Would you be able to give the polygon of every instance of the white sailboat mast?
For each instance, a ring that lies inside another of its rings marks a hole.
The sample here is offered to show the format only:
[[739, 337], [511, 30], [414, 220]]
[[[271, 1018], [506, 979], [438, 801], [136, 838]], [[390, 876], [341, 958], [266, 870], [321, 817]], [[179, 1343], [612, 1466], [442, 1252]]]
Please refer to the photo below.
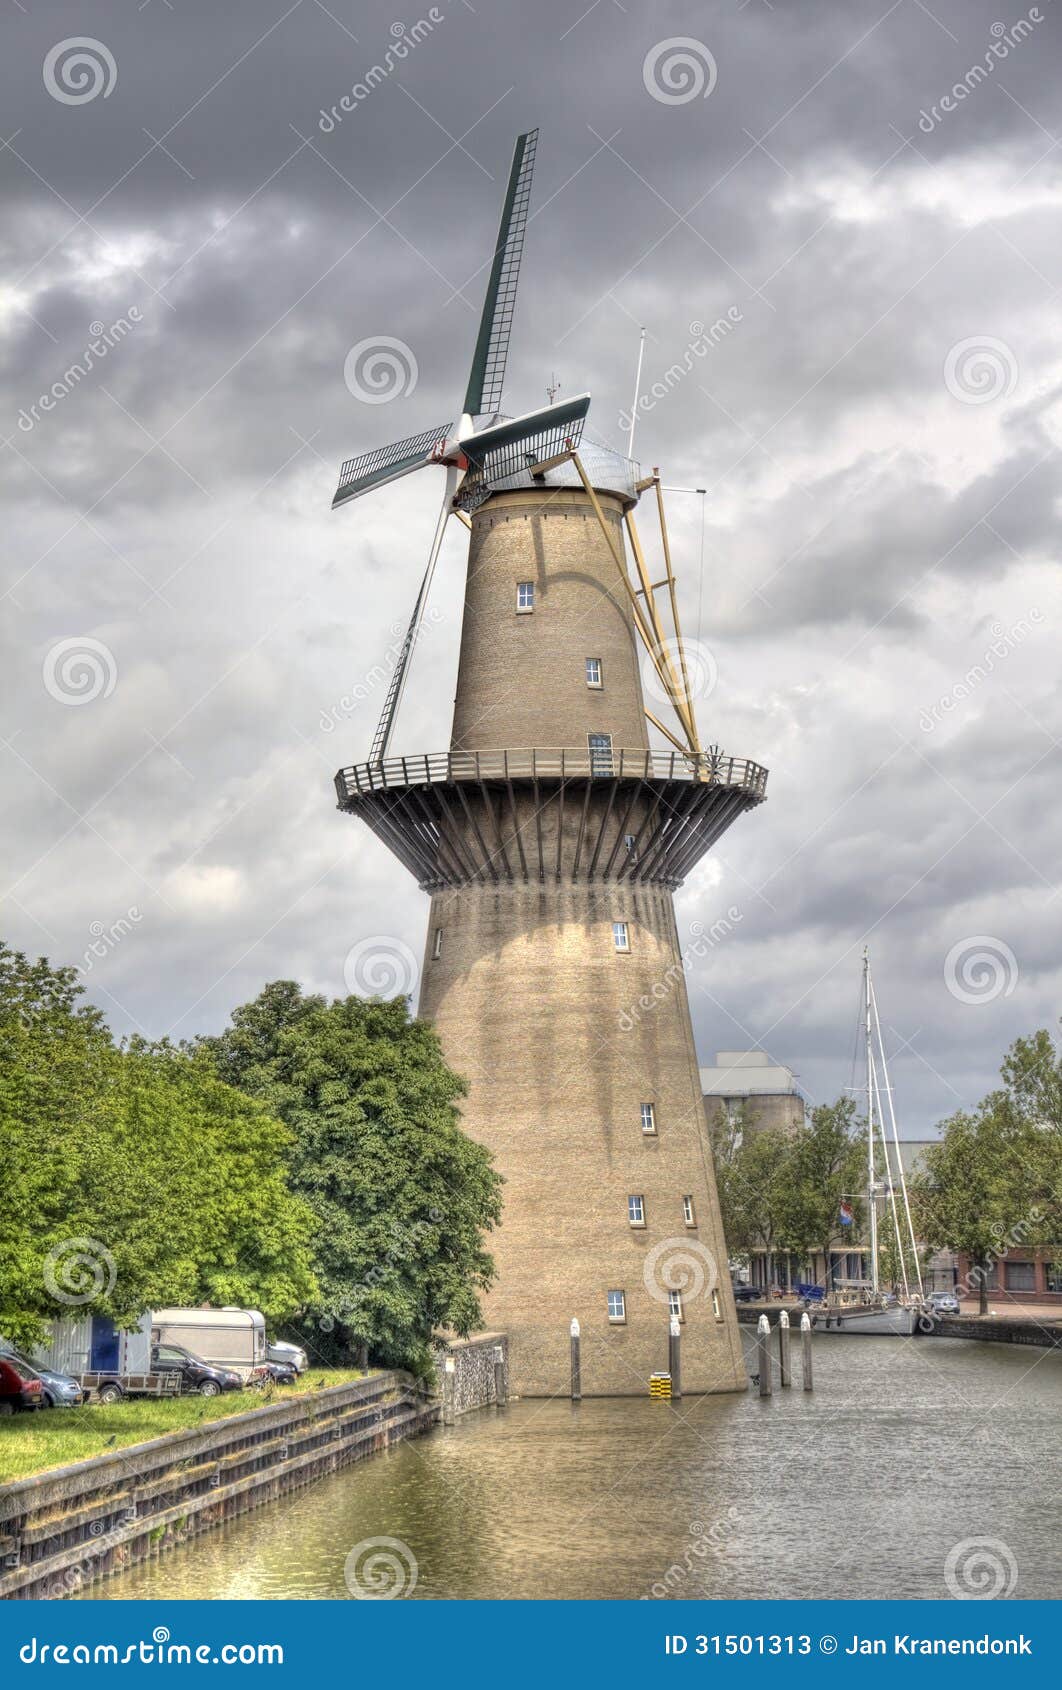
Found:
[[864, 988], [864, 1020], [866, 1063], [867, 1133], [868, 1186], [867, 1193], [870, 1240], [870, 1262], [872, 1291], [876, 1295], [879, 1289], [879, 1264], [875, 1167], [874, 1128], [875, 1079], [871, 1027], [871, 997], [869, 951], [865, 946], [863, 960]]

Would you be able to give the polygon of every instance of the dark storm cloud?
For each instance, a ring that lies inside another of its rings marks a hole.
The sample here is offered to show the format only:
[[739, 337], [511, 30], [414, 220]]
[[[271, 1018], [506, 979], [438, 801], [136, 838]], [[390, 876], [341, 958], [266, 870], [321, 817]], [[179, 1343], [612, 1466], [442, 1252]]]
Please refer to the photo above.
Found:
[[[425, 906], [384, 849], [331, 807], [333, 769], [365, 753], [381, 698], [372, 670], [404, 626], [439, 491], [409, 482], [332, 517], [328, 508], [339, 458], [450, 418], [459, 402], [514, 132], [543, 125], [507, 396], [512, 409], [537, 403], [554, 371], [568, 394], [590, 387], [596, 437], [622, 443], [640, 324], [649, 339], [636, 451], [678, 484], [708, 486], [702, 572], [700, 500], [676, 493], [671, 510], [686, 631], [713, 650], [720, 682], [700, 708], [706, 735], [771, 767], [770, 803], [738, 825], [680, 899], [680, 927], [736, 904], [742, 920], [696, 969], [690, 986], [701, 1053], [761, 1041], [821, 1098], [843, 1086], [863, 938], [870, 934], [912, 1128], [978, 1095], [1011, 1036], [1057, 1017], [1060, 978], [1048, 937], [1056, 920], [1057, 632], [1059, 172], [1056, 8], [927, 130], [919, 123], [998, 40], [992, 4], [565, 5], [451, 5], [354, 110], [319, 121], [430, 9], [246, 0], [134, 10], [50, 4], [4, 18], [3, 429], [7, 516], [3, 661], [7, 934], [28, 948], [79, 962], [98, 928], [139, 912], [85, 981], [117, 1026], [187, 1034], [221, 1024], [233, 1004], [281, 974], [338, 993], [350, 946], [382, 933], [421, 953]], [[406, 749], [445, 743], [459, 632], [463, 546], [448, 537], [435, 598], [442, 616], [421, 650], [398, 733]], [[103, 41], [118, 69], [111, 93], [78, 105], [53, 99], [41, 75], [46, 53], [73, 35]], [[348, 349], [380, 335], [404, 342], [416, 359], [416, 383], [388, 404], [359, 403], [343, 379]], [[647, 90], [645, 59], [672, 36], [700, 41], [717, 69], [711, 96], [668, 105]], [[960, 1001], [944, 966], [956, 943], [986, 933], [1015, 957], [1017, 976], [984, 1004]], [[58, 641], [77, 638], [103, 648], [100, 697], [77, 706], [44, 683]], [[67, 378], [96, 333], [129, 323], [82, 377]], [[699, 357], [694, 326], [729, 325]]]

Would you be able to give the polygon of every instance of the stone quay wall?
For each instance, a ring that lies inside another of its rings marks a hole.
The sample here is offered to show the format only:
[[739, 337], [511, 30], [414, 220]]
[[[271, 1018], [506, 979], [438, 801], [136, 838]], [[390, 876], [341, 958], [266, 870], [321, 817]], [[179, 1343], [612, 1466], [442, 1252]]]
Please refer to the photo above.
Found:
[[59, 1599], [200, 1534], [406, 1438], [425, 1432], [438, 1422], [440, 1409], [405, 1372], [389, 1371], [358, 1381], [283, 1401], [0, 1486], [0, 1599]]

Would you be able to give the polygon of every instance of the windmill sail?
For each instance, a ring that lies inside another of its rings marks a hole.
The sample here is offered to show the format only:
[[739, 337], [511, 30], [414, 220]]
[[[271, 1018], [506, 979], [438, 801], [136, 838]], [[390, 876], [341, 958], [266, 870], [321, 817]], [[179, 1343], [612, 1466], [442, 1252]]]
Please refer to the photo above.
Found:
[[469, 417], [494, 414], [500, 406], [526, 226], [538, 133], [537, 128], [517, 138], [503, 210], [463, 410]]
[[453, 425], [448, 424], [345, 461], [341, 467], [338, 487], [332, 502], [333, 508], [370, 490], [436, 461], [434, 452], [450, 435]]

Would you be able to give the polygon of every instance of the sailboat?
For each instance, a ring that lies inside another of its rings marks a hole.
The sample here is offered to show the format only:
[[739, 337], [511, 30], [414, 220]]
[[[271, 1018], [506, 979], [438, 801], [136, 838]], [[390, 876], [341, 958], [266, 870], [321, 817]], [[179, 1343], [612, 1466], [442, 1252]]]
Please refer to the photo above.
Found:
[[[870, 966], [869, 949], [864, 947], [863, 964], [862, 1026], [864, 1043], [867, 1138], [867, 1209], [869, 1220], [869, 1279], [837, 1288], [838, 1292], [848, 1289], [855, 1300], [845, 1302], [835, 1294], [816, 1312], [815, 1330], [911, 1337], [920, 1330], [919, 1319], [923, 1309], [923, 1286], [883, 1040]], [[879, 1234], [891, 1222], [903, 1293], [885, 1295], [881, 1288]]]

